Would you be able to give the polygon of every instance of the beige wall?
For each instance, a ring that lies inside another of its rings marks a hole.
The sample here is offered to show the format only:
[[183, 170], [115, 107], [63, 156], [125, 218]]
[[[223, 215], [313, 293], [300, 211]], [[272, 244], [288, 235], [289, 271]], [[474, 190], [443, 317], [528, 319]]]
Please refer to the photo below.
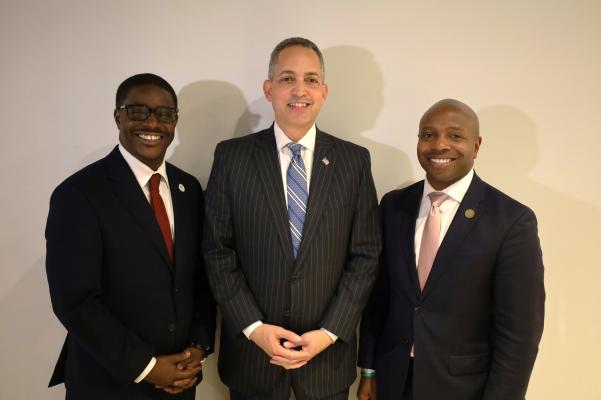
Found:
[[[273, 114], [261, 94], [269, 51], [282, 38], [299, 34], [315, 40], [324, 49], [330, 96], [318, 123], [322, 128], [370, 148], [379, 195], [423, 176], [414, 154], [417, 121], [428, 105], [445, 96], [467, 101], [481, 116], [483, 141], [476, 170], [486, 180], [532, 207], [538, 215], [546, 269], [547, 307], [545, 331], [527, 399], [601, 399], [600, 365], [601, 313], [595, 306], [601, 274], [599, 251], [601, 244], [601, 192], [599, 142], [601, 135], [601, 1], [495, 1], [479, 0], [441, 1], [251, 1], [81, 1], [3, 0], [0, 5], [0, 90], [2, 214], [0, 218], [0, 370], [2, 399], [59, 399], [65, 394], [62, 388], [45, 389], [65, 332], [51, 312], [44, 270], [44, 226], [50, 192], [64, 177], [108, 152], [118, 139], [112, 118], [113, 98], [118, 83], [133, 73], [151, 71], [168, 78], [179, 94], [182, 108], [177, 143], [169, 159], [206, 182], [216, 142], [267, 126]], [[206, 399], [223, 398], [225, 392], [216, 375], [214, 356], [205, 368], [207, 378], [198, 389]]]

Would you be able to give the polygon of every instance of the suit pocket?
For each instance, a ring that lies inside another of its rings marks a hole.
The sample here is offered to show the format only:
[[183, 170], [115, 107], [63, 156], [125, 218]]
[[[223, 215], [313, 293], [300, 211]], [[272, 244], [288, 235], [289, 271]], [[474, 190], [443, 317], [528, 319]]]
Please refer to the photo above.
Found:
[[455, 376], [462, 375], [476, 374], [488, 371], [490, 362], [490, 358], [488, 353], [483, 354], [464, 356], [449, 356], [449, 370], [450, 374]]

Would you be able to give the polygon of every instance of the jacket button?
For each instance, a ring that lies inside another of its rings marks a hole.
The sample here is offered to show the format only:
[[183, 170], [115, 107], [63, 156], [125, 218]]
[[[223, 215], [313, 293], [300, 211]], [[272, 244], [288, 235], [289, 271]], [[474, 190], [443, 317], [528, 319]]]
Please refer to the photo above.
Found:
[[170, 332], [174, 332], [176, 331], [176, 327], [175, 324], [169, 324], [168, 327], [168, 331]]
[[409, 344], [409, 339], [405, 339], [407, 338], [403, 339], [403, 343], [405, 344]]
[[289, 318], [290, 316], [290, 309], [285, 309], [283, 313], [284, 318]]
[[416, 313], [420, 313], [421, 312], [421, 308], [420, 306], [416, 306], [414, 309], [415, 314]]

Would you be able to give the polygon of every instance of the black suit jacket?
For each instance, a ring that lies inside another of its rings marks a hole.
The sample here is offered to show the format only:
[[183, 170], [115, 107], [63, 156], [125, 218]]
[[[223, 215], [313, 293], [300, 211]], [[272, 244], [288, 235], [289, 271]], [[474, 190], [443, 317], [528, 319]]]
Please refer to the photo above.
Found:
[[[191, 341], [212, 347], [214, 342], [215, 306], [208, 285], [200, 252], [201, 230], [203, 215], [203, 194], [197, 179], [167, 163], [167, 169], [175, 217], [174, 264], [170, 259], [152, 210], [134, 175], [116, 147], [108, 156], [86, 167], [64, 181], [52, 194], [46, 230], [47, 248], [46, 266], [53, 309], [69, 333], [49, 385], [65, 382], [68, 399], [146, 399], [167, 397], [147, 383], [133, 383], [153, 356], [176, 353], [187, 347]], [[183, 393], [180, 398], [194, 398], [194, 388]]]
[[300, 334], [323, 327], [338, 336], [339, 340], [300, 369], [289, 372], [297, 385], [306, 395], [321, 397], [345, 390], [356, 378], [356, 328], [363, 308], [375, 280], [380, 243], [375, 189], [371, 175], [369, 154], [366, 149], [341, 140], [318, 130], [309, 191], [308, 208], [300, 250], [296, 261], [293, 256], [284, 191], [274, 132], [272, 127], [258, 133], [220, 143], [216, 149], [213, 167], [207, 189], [205, 234], [203, 249], [209, 278], [215, 296], [223, 311], [223, 325], [219, 363], [220, 376], [229, 387], [239, 392], [253, 394], [270, 392], [277, 380], [284, 379], [285, 369], [269, 364], [269, 357], [243, 334], [242, 330], [257, 320], [280, 326]]
[[[415, 400], [447, 399], [451, 400], [492, 399], [515, 400], [524, 398], [543, 328], [544, 306], [543, 266], [535, 215], [530, 209], [493, 188], [475, 176], [441, 244], [424, 289], [420, 294], [416, 268], [414, 244], [415, 224], [423, 191], [423, 181], [404, 189], [390, 192], [382, 199], [381, 208], [384, 241], [379, 278], [362, 320], [359, 366], [376, 369], [377, 392], [380, 400], [399, 399], [403, 390], [412, 342], [415, 346], [413, 389]], [[468, 208], [476, 212], [472, 219], [465, 215]]]

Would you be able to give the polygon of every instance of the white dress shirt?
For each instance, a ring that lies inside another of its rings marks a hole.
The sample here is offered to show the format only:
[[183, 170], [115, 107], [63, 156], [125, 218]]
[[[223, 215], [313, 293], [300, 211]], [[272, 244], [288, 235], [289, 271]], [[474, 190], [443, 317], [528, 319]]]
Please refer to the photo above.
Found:
[[[150, 203], [150, 195], [149, 180], [153, 174], [158, 173], [162, 176], [159, 186], [159, 192], [163, 201], [169, 221], [172, 235], [174, 239], [174, 217], [172, 201], [166, 170], [166, 164], [164, 160], [155, 172], [149, 167], [136, 158], [119, 144], [118, 149], [132, 171], [137, 181], [145, 195], [148, 202]], [[141, 382], [148, 374], [152, 369], [156, 363], [156, 358], [153, 356], [149, 363], [139, 376], [135, 379], [135, 383]]]
[[[458, 181], [444, 189], [439, 191], [447, 194], [448, 198], [439, 207], [440, 211], [441, 229], [439, 237], [439, 246], [443, 239], [458, 209], [460, 204], [468, 189], [474, 174], [473, 168], [462, 178]], [[431, 193], [437, 191], [429, 183], [426, 178], [424, 184], [424, 188], [419, 211], [418, 216], [416, 221], [414, 243], [415, 249], [416, 264], [417, 266], [421, 246], [421, 242], [425, 223], [431, 207], [431, 202], [428, 196]]]
[[[290, 143], [294, 143], [284, 132], [278, 125], [277, 122], [274, 122], [274, 130], [280, 165], [284, 193], [287, 193], [287, 171], [293, 156], [292, 151], [286, 146]], [[312, 167], [314, 156], [316, 136], [316, 127], [314, 123], [303, 137], [295, 143], [302, 144], [301, 151], [301, 157], [303, 160], [307, 177], [307, 193], [309, 193]], [[263, 324], [262, 321], [256, 321], [244, 329], [243, 332], [248, 339], [253, 331], [259, 326]], [[320, 328], [335, 342], [338, 336], [323, 328]], [[288, 195], [285, 196], [286, 206], [288, 205]]]

